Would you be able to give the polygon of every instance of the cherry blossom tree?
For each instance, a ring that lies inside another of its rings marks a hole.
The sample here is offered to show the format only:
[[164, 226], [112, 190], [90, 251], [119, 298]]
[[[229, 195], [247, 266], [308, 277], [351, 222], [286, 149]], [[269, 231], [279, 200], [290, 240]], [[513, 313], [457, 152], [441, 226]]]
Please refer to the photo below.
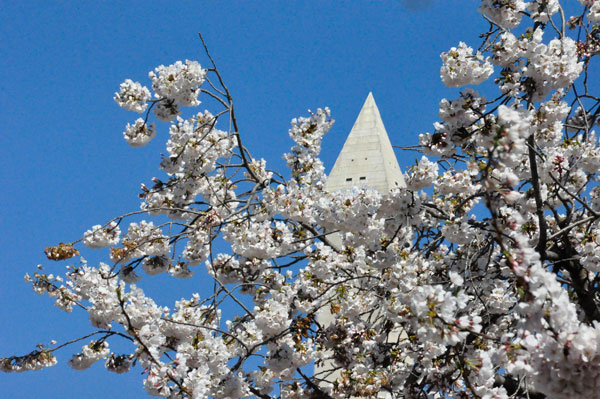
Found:
[[[600, 116], [600, 98], [590, 92], [592, 60], [600, 53], [600, 0], [582, 0], [578, 15], [567, 15], [558, 0], [482, 0], [478, 11], [490, 24], [477, 47], [462, 42], [442, 55], [441, 80], [449, 87], [459, 88], [455, 99], [442, 99], [434, 132], [421, 134], [414, 149], [424, 154], [405, 175], [407, 186], [382, 194], [368, 187], [328, 193], [323, 164], [318, 158], [322, 139], [334, 122], [327, 107], [291, 121], [289, 134], [294, 144], [285, 156], [289, 170], [278, 174], [244, 148], [244, 133], [239, 130], [232, 97], [217, 66], [206, 49], [208, 68], [192, 60], [159, 67], [149, 73], [151, 88], [127, 78], [115, 95], [116, 104], [141, 116], [126, 125], [123, 137], [134, 148], [169, 133], [160, 166], [165, 175], [140, 188], [141, 208], [90, 228], [79, 240], [46, 248], [49, 260], [61, 261], [80, 256], [80, 250], [109, 248], [106, 263], [88, 264], [83, 258], [67, 266], [65, 275], [46, 274], [41, 267], [27, 279], [38, 294], [48, 294], [64, 312], [79, 311], [89, 314], [90, 334], [62, 344], [53, 342], [26, 355], [2, 358], [2, 371], [36, 370], [56, 364], [58, 350], [83, 344], [68, 361], [74, 369], [84, 369], [101, 360], [109, 371], [123, 373], [136, 366], [143, 370], [145, 391], [150, 395], [174, 398], [303, 397], [307, 398], [386, 397], [425, 398], [597, 398], [600, 383], [600, 188], [597, 183], [600, 149], [594, 129]], [[144, 295], [143, 282], [162, 272], [177, 278], [211, 278], [215, 290], [199, 293], [167, 307]], [[199, 106], [204, 96], [221, 106], [183, 119], [184, 110]], [[114, 353], [109, 345], [116, 340], [130, 342], [130, 352]], [[316, 316], [325, 311], [331, 313], [331, 324]], [[225, 303], [235, 303], [236, 312], [224, 311]], [[481, 84], [489, 99], [472, 87]]]

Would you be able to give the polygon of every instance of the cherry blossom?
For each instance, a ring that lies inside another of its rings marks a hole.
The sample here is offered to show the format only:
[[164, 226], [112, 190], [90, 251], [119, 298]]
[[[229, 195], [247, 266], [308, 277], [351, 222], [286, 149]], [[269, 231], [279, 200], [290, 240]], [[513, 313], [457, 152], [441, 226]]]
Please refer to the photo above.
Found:
[[464, 42], [460, 42], [458, 47], [453, 47], [449, 52], [441, 54], [443, 65], [440, 72], [442, 80], [447, 87], [461, 87], [467, 85], [476, 85], [481, 83], [487, 79], [493, 72], [493, 66], [478, 53], [473, 56], [473, 49], [465, 44]]
[[123, 135], [128, 144], [133, 147], [139, 147], [144, 146], [150, 142], [154, 138], [156, 134], [155, 128], [153, 124], [148, 125], [142, 118], [138, 118], [133, 125], [127, 124], [125, 131]]
[[482, 0], [479, 11], [495, 23], [504, 28], [507, 29], [515, 28], [520, 24], [522, 15], [521, 12], [525, 10], [526, 5], [523, 0]]
[[149, 90], [138, 82], [134, 82], [130, 79], [126, 79], [125, 82], [120, 85], [120, 91], [116, 93], [114, 99], [119, 106], [129, 111], [133, 111], [139, 113], [143, 113], [146, 109], [148, 105], [147, 102], [152, 98]]
[[118, 244], [120, 237], [121, 232], [118, 226], [115, 222], [111, 222], [105, 228], [99, 225], [93, 226], [91, 230], [86, 231], [83, 236], [83, 244], [89, 248], [96, 249]]

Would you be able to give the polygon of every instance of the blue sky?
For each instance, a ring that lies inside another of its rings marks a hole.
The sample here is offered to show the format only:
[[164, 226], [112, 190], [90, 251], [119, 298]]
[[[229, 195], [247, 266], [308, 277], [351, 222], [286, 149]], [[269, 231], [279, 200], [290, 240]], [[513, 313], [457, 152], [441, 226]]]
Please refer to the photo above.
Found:
[[[478, 1], [442, 0], [436, 1], [179, 1], [75, 2], [33, 1], [5, 2], [0, 20], [0, 56], [4, 78], [0, 84], [1, 157], [0, 263], [0, 356], [28, 353], [38, 343], [68, 340], [92, 331], [83, 312], [66, 315], [53, 306], [51, 299], [35, 295], [23, 280], [25, 272], [34, 273], [36, 264], [44, 264], [48, 272], [61, 273], [65, 265], [47, 262], [43, 253], [44, 246], [77, 239], [87, 228], [138, 207], [139, 184], [160, 175], [157, 167], [166, 139], [166, 125], [160, 126], [157, 139], [142, 149], [130, 149], [121, 136], [125, 125], [137, 116], [119, 109], [111, 97], [125, 77], [148, 84], [147, 73], [157, 65], [188, 59], [206, 62], [197, 33], [202, 32], [235, 99], [241, 132], [250, 151], [276, 169], [283, 169], [282, 154], [292, 145], [287, 133], [290, 120], [318, 107], [330, 106], [336, 123], [324, 142], [324, 162], [329, 171], [369, 91], [373, 92], [393, 145], [416, 145], [419, 133], [431, 131], [441, 97], [456, 97], [458, 92], [444, 88], [439, 78], [440, 53], [463, 41], [478, 46], [478, 34], [488, 27], [476, 11]], [[99, 363], [85, 372], [72, 371], [65, 363], [80, 345], [57, 352], [59, 365], [41, 372], [18, 374], [0, 374], [2, 397], [35, 398], [80, 397], [97, 398], [145, 398], [139, 367], [124, 376], [107, 373]], [[152, 282], [143, 288], [163, 298], [179, 298], [201, 289], [201, 273], [180, 285]], [[415, 152], [396, 153], [403, 170], [414, 162]], [[106, 253], [82, 253], [92, 264]]]

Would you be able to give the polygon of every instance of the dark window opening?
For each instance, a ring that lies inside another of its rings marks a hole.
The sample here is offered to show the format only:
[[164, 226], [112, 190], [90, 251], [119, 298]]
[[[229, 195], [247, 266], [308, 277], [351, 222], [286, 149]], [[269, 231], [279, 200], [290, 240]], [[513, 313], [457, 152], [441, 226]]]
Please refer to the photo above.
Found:
[[366, 178], [367, 177], [364, 176], [360, 177], [360, 180], [366, 180]]
[[352, 178], [346, 178], [347, 183], [348, 182], [352, 181]]

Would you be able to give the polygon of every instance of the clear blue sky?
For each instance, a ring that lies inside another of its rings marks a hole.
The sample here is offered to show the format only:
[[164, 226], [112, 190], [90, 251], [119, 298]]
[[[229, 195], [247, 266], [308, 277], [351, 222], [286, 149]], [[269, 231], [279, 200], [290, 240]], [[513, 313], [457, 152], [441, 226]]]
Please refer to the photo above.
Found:
[[[92, 331], [84, 313], [64, 314], [46, 297], [36, 296], [22, 279], [25, 272], [34, 273], [36, 264], [43, 263], [49, 272], [62, 272], [65, 265], [49, 263], [42, 252], [45, 246], [78, 238], [86, 229], [127, 211], [138, 209], [138, 186], [159, 174], [157, 167], [166, 139], [166, 125], [148, 147], [132, 150], [121, 137], [124, 125], [137, 117], [118, 108], [111, 97], [125, 77], [148, 84], [147, 73], [156, 66], [190, 58], [205, 61], [197, 33], [202, 32], [235, 99], [242, 134], [252, 153], [280, 170], [283, 166], [281, 156], [291, 144], [287, 134], [290, 119], [322, 106], [329, 106], [336, 123], [324, 143], [324, 161], [329, 170], [369, 91], [373, 92], [393, 145], [417, 144], [419, 133], [432, 130], [441, 97], [456, 97], [457, 91], [445, 89], [439, 80], [440, 53], [463, 41], [478, 46], [478, 33], [488, 27], [476, 12], [478, 1], [453, 0], [415, 1], [138, 1], [108, 2], [102, 1], [4, 1], [0, 22], [0, 57], [4, 77], [0, 83], [1, 154], [0, 263], [0, 356], [28, 353], [36, 343], [61, 342]], [[59, 365], [41, 372], [0, 375], [1, 396], [8, 398], [140, 398], [145, 397], [139, 367], [124, 376], [109, 373], [99, 364], [84, 372], [73, 371], [65, 363], [80, 346], [58, 351]], [[202, 287], [198, 278], [179, 285], [159, 285], [146, 278], [144, 288], [166, 299], [186, 296]], [[402, 168], [414, 163], [415, 153], [397, 153]], [[82, 253], [92, 263], [105, 254]]]

